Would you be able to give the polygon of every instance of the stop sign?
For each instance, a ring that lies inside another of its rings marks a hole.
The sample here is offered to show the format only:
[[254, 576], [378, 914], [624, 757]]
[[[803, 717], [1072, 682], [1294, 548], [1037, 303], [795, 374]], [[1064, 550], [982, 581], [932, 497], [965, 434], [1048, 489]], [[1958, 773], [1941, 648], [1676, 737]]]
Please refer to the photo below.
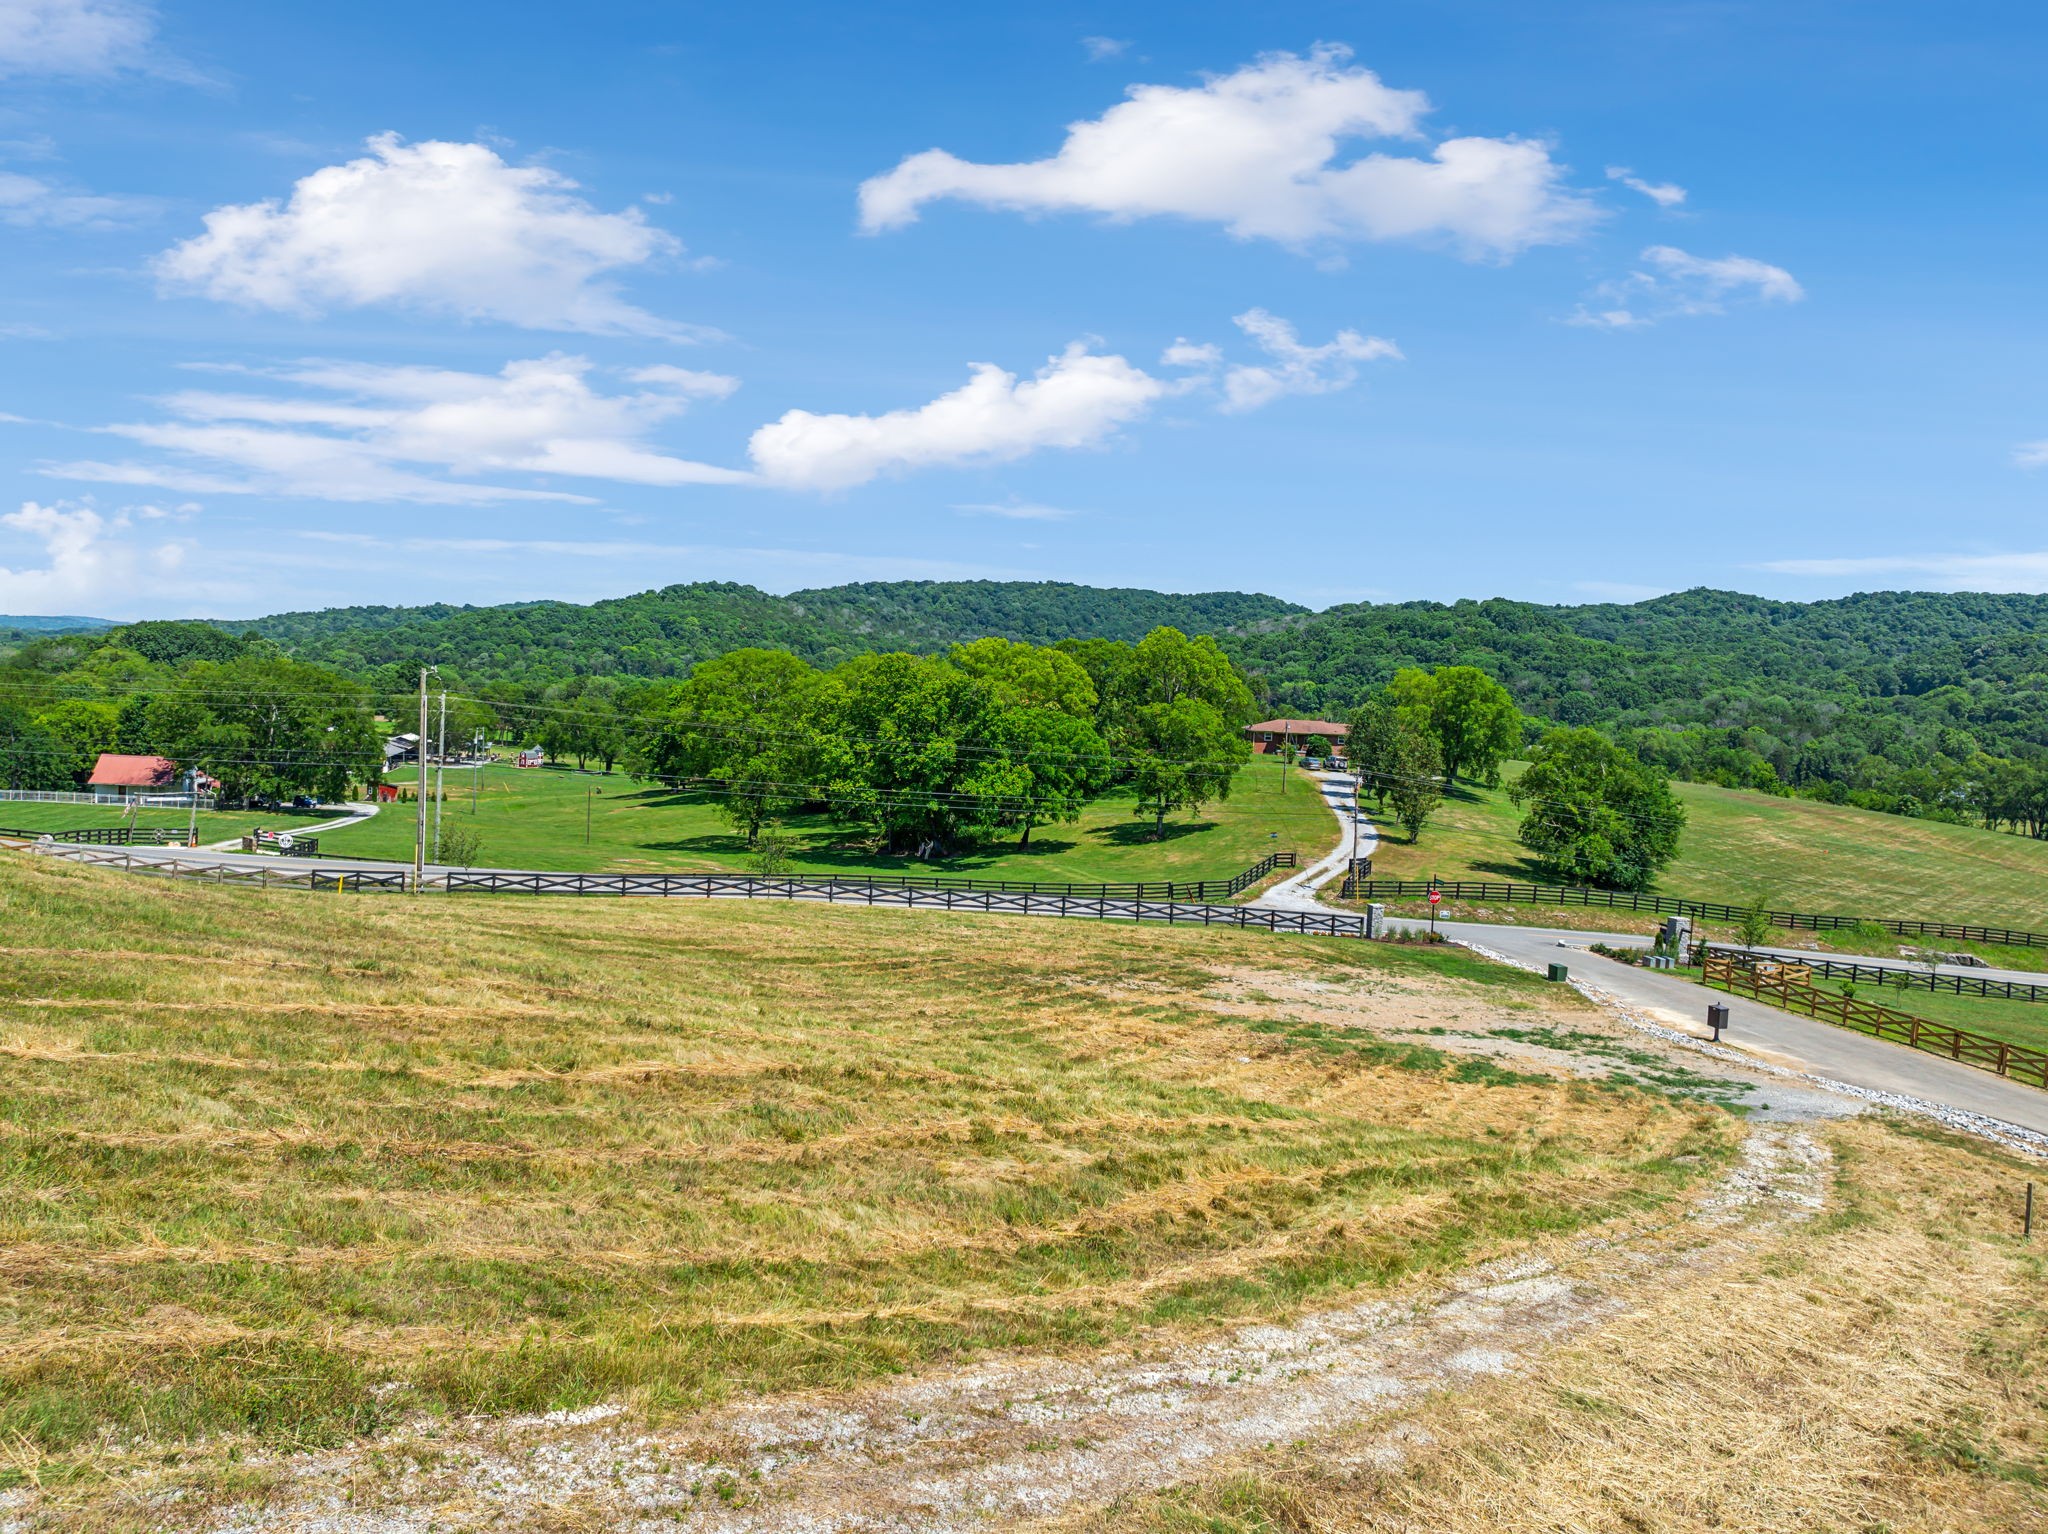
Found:
[[1429, 902], [1433, 907], [1441, 902], [1442, 896], [1440, 891], [1432, 889], [1429, 893], [1428, 898]]

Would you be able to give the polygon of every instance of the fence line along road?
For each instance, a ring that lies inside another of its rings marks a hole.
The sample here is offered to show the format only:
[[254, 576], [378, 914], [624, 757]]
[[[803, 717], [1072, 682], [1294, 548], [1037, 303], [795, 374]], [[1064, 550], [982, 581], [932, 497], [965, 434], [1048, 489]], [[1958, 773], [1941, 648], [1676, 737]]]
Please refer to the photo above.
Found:
[[167, 828], [102, 827], [77, 829], [33, 830], [0, 828], [0, 838], [18, 838], [32, 841], [47, 837], [56, 842], [74, 844], [164, 846], [183, 843], [186, 837]]
[[[1277, 933], [1362, 939], [1376, 935], [1366, 918], [1153, 898], [1140, 899], [1036, 892], [913, 887], [833, 877], [687, 874], [615, 875], [542, 872], [452, 870], [429, 876], [426, 889], [439, 892], [622, 897], [794, 900], [1185, 925], [1226, 926]], [[302, 888], [331, 893], [401, 892], [411, 887], [408, 871], [333, 867], [254, 866], [204, 858], [149, 858], [79, 846], [37, 846], [38, 853], [153, 876], [190, 878], [216, 884], [266, 888]]]
[[[885, 890], [906, 889], [1004, 894], [1024, 894], [1119, 900], [1213, 901], [1230, 899], [1279, 869], [1297, 867], [1299, 858], [1293, 850], [1272, 853], [1229, 879], [1132, 881], [1116, 883], [1083, 883], [979, 878], [971, 876], [925, 875], [807, 874], [793, 876], [807, 883]], [[631, 881], [720, 877], [715, 875], [674, 875], [558, 874], [546, 871], [498, 871], [506, 883], [497, 887], [501, 892], [663, 894], [667, 889], [630, 887]], [[587, 889], [535, 889], [523, 881], [560, 879], [594, 880]], [[628, 880], [628, 887], [612, 888], [611, 883]], [[306, 855], [317, 855], [317, 842]]]
[[[1339, 897], [1373, 900], [1422, 899], [1434, 888], [1447, 899], [1597, 908], [1689, 916], [1699, 920], [1738, 921], [1750, 913], [1751, 907], [1635, 892], [1606, 890], [1590, 887], [1468, 881], [1437, 881], [1346, 877]], [[1902, 937], [1931, 937], [2008, 946], [2048, 947], [2048, 934], [1976, 925], [1766, 910], [1763, 915], [1772, 926], [1793, 930], [1828, 931], [1871, 926]]]
[[1902, 978], [1908, 988], [1987, 998], [2048, 1003], [2048, 985], [1933, 972], [1900, 964], [1871, 964], [1805, 955], [1789, 960], [1782, 954], [1758, 954], [1726, 944], [1698, 944], [1697, 954], [1727, 959], [1744, 966], [1793, 962], [1824, 978], [1898, 986]]
[[1786, 973], [1782, 964], [1762, 970], [1710, 953], [1703, 964], [1704, 984], [1879, 1038], [1950, 1058], [2031, 1085], [2048, 1088], [2048, 1053], [1988, 1036], [1939, 1024], [1888, 1008], [1819, 989]]

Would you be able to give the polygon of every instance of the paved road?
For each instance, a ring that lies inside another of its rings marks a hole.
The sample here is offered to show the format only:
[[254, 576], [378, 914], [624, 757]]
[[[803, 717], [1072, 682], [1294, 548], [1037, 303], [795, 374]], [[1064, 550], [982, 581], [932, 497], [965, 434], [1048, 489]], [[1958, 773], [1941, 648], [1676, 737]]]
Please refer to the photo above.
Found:
[[1668, 1026], [1708, 1039], [1704, 1011], [1711, 1000], [1729, 1005], [1732, 1025], [1722, 1041], [1764, 1061], [1870, 1089], [1903, 1094], [1981, 1114], [2048, 1134], [2048, 1091], [2023, 1085], [1974, 1068], [1706, 988], [1680, 977], [1618, 963], [1584, 951], [1583, 945], [1602, 936], [1582, 931], [1445, 922], [1438, 925], [1450, 938], [1532, 965], [1566, 962], [1572, 973]]
[[[352, 825], [376, 815], [381, 807], [377, 804], [365, 802], [344, 806], [344, 813], [339, 817], [308, 826], [289, 828], [294, 837], [312, 836]], [[201, 847], [197, 850], [217, 852], [239, 849], [242, 838], [236, 837]]]

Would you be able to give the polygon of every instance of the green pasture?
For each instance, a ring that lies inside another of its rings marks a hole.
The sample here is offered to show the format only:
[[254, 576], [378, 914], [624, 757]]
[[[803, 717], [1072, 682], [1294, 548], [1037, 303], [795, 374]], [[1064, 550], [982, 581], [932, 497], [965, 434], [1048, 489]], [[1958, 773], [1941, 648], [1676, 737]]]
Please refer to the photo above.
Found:
[[[1275, 849], [1319, 856], [1335, 843], [1338, 828], [1310, 778], [1270, 761], [1254, 761], [1238, 774], [1229, 799], [1168, 820], [1162, 840], [1127, 792], [1097, 801], [1075, 825], [1039, 825], [1021, 851], [1013, 832], [935, 864], [879, 852], [862, 829], [831, 815], [792, 816], [784, 827], [794, 840], [793, 872], [949, 873], [1076, 883], [1228, 877]], [[745, 840], [725, 823], [713, 793], [675, 790], [625, 776], [495, 765], [444, 774], [443, 822], [460, 816], [481, 833], [477, 866], [584, 871], [739, 870], [751, 866]], [[388, 805], [367, 822], [321, 837], [322, 854], [405, 860], [413, 854], [415, 805]], [[393, 773], [393, 781], [410, 784], [412, 772]]]
[[[1678, 858], [1655, 887], [1658, 893], [1739, 904], [1758, 897], [1778, 909], [1980, 924], [2048, 932], [2048, 841], [1710, 785], [1680, 783], [1672, 785], [1688, 815]], [[1543, 881], [1515, 836], [1521, 816], [1504, 790], [1459, 786], [1446, 800], [1415, 846], [1382, 825], [1383, 842], [1374, 856], [1374, 872], [1382, 877]], [[1507, 776], [1519, 776], [1521, 763], [1508, 763]]]
[[[190, 822], [189, 809], [141, 808], [132, 816], [119, 807], [24, 801], [0, 801], [0, 830], [49, 831], [111, 828], [132, 824], [141, 829], [161, 828], [182, 835]], [[244, 835], [258, 827], [289, 830], [335, 818], [329, 814], [295, 814], [200, 811], [196, 819], [200, 845]]]

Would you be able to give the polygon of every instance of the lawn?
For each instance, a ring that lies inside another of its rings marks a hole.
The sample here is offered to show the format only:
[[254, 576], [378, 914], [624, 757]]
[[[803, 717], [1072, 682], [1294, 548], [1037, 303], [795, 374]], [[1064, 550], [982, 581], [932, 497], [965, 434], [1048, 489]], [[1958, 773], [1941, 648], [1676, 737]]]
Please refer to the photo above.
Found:
[[736, 1393], [830, 1386], [991, 1349], [1103, 1344], [1290, 1311], [1655, 1204], [1721, 1162], [1732, 1121], [1706, 1105], [1536, 1076], [1299, 1018], [1347, 990], [1364, 1020], [1403, 1028], [1424, 1008], [1540, 1023], [1584, 1004], [1518, 972], [1461, 953], [1220, 931], [723, 902], [424, 901], [214, 889], [0, 855], [0, 1228], [9, 1284], [0, 1324], [0, 1443], [48, 1491], [139, 1468], [231, 1476], [244, 1456], [345, 1442], [424, 1415], [542, 1411], [618, 1400], [652, 1417]]
[[[35, 831], [93, 829], [131, 824], [127, 813], [119, 808], [26, 801], [0, 801], [0, 829]], [[196, 818], [200, 845], [241, 836], [260, 826], [287, 830], [336, 818], [329, 814], [215, 812], [201, 811]], [[140, 829], [162, 828], [182, 838], [189, 824], [190, 810], [165, 808], [139, 808], [133, 823]]]
[[[1134, 814], [1135, 801], [1127, 792], [1096, 802], [1075, 825], [1041, 826], [1033, 831], [1029, 849], [1017, 850], [1014, 835], [936, 864], [876, 854], [857, 827], [828, 816], [794, 816], [786, 826], [797, 844], [792, 869], [817, 872], [938, 873], [1081, 882], [1229, 877], [1272, 851], [1292, 849], [1314, 859], [1336, 843], [1337, 825], [1310, 778], [1272, 763], [1255, 762], [1239, 772], [1230, 798], [1168, 821], [1164, 839], [1153, 840], [1151, 821]], [[482, 838], [478, 865], [575, 871], [719, 870], [749, 867], [746, 842], [722, 820], [712, 794], [672, 790], [618, 776], [496, 766], [446, 775], [443, 817], [471, 817]], [[414, 807], [388, 806], [373, 820], [321, 838], [322, 854], [409, 859], [413, 853]]]
[[[1777, 909], [1982, 924], [2048, 932], [2048, 841], [1706, 785], [1680, 783], [1673, 786], [1688, 815], [1678, 859], [1655, 886], [1659, 893], [1740, 904], [1759, 896]], [[1528, 881], [1542, 878], [1514, 836], [1521, 816], [1504, 791], [1459, 787], [1412, 847], [1395, 831], [1374, 855], [1375, 874], [1387, 877]], [[1522, 764], [1509, 763], [1508, 776], [1518, 775]]]

